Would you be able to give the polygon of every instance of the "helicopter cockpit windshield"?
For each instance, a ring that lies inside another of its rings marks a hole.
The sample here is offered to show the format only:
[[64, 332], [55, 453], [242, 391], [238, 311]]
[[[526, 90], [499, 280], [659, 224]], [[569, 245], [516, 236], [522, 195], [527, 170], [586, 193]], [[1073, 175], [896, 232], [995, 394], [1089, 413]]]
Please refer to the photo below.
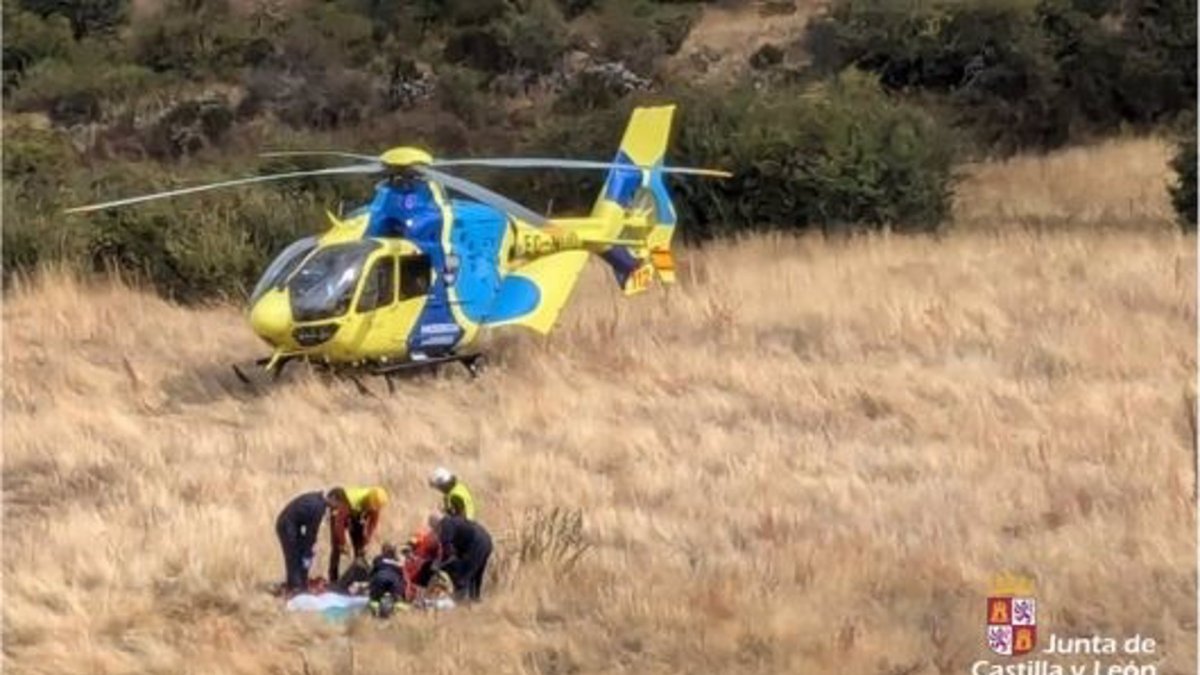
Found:
[[306, 261], [292, 277], [288, 283], [294, 321], [311, 321], [339, 317], [347, 312], [361, 276], [365, 261], [371, 252], [380, 246], [376, 241], [362, 240], [330, 246], [319, 250]]
[[272, 287], [281, 284], [295, 268], [316, 246], [318, 239], [314, 236], [309, 236], [294, 242], [284, 249], [267, 268], [256, 285], [251, 295], [250, 304], [254, 304]]

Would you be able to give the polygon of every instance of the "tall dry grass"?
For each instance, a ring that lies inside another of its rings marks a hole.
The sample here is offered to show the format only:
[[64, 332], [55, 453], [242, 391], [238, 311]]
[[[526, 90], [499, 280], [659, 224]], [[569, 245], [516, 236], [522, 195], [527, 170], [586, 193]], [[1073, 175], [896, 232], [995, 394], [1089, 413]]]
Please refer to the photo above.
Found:
[[[629, 300], [619, 299], [602, 268], [592, 267], [553, 337], [497, 339], [493, 371], [475, 383], [458, 374], [407, 381], [392, 395], [362, 396], [351, 386], [298, 374], [265, 397], [238, 388], [226, 365], [262, 352], [234, 308], [184, 309], [118, 284], [86, 284], [51, 274], [7, 295], [4, 308], [4, 661], [11, 673], [733, 672], [961, 673], [985, 654], [982, 608], [992, 574], [1010, 568], [1036, 577], [1042, 635], [1143, 634], [1159, 640], [1159, 674], [1196, 672], [1195, 516], [1188, 398], [1196, 367], [1195, 239], [1165, 232], [958, 233], [941, 240], [877, 237], [845, 243], [769, 236], [682, 252], [682, 284]], [[470, 482], [499, 547], [483, 605], [450, 613], [338, 624], [287, 613], [260, 589], [283, 572], [271, 523], [291, 494], [340, 482], [380, 482], [394, 494], [382, 533], [399, 538], [436, 502], [422, 478], [436, 462], [454, 467]], [[582, 509], [585, 552], [570, 566], [558, 555], [517, 555], [548, 536], [526, 520], [535, 509]]]
[[1169, 165], [1174, 149], [1169, 142], [1156, 137], [1112, 139], [1089, 146], [1074, 147], [1041, 155], [1020, 155], [1005, 161], [983, 163], [965, 168], [964, 182], [959, 186], [954, 212], [955, 221], [961, 227], [975, 229], [1009, 228], [1015, 225], [1043, 229], [1105, 228], [1131, 230], [1170, 228], [1176, 223], [1176, 216], [1165, 186], [1176, 178]]

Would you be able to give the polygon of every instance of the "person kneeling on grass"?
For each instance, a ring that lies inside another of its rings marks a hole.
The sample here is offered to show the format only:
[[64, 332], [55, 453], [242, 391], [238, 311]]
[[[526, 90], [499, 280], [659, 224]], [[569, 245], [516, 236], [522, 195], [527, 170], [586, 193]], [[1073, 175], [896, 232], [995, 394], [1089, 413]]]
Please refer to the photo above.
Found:
[[490, 535], [482, 525], [461, 516], [449, 516], [438, 513], [430, 516], [429, 525], [437, 534], [440, 545], [440, 556], [433, 569], [447, 573], [452, 581], [456, 600], [466, 599], [479, 601], [484, 575], [493, 547]]
[[330, 491], [330, 500], [334, 504], [331, 527], [331, 555], [329, 565], [329, 580], [343, 586], [344, 579], [340, 574], [340, 557], [347, 552], [347, 532], [353, 552], [353, 567], [366, 568], [365, 552], [378, 527], [382, 511], [389, 501], [387, 492], [381, 487], [338, 487]]

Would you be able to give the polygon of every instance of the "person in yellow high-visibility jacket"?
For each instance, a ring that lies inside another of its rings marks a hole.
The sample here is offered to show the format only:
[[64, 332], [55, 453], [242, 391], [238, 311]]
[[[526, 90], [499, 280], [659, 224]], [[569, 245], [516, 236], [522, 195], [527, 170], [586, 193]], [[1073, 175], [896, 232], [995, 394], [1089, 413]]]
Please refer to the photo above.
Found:
[[365, 563], [365, 552], [377, 529], [382, 510], [388, 503], [388, 493], [381, 487], [355, 487], [335, 488], [329, 492], [330, 501], [333, 505], [329, 578], [331, 582], [339, 578], [340, 557], [347, 548], [346, 534], [348, 529], [355, 562], [361, 564]]
[[448, 515], [458, 515], [470, 520], [475, 520], [476, 508], [472, 495], [466, 486], [450, 471], [443, 467], [438, 467], [429, 475], [429, 485], [442, 493], [443, 497], [442, 511]]

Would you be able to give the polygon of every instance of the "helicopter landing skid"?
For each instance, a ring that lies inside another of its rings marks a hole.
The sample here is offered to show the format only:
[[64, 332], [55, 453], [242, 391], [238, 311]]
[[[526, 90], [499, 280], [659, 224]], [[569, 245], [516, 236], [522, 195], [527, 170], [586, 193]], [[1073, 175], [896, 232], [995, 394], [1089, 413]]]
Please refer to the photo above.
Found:
[[[468, 372], [472, 379], [476, 378], [482, 373], [485, 359], [482, 353], [470, 354], [452, 354], [443, 356], [420, 358], [392, 364], [379, 364], [346, 369], [329, 369], [333, 374], [347, 378], [356, 385], [360, 393], [371, 394], [357, 377], [357, 373], [383, 377], [390, 392], [394, 391], [392, 378], [450, 363], [461, 363]], [[273, 359], [266, 357], [254, 361], [255, 371], [269, 373], [271, 382], [278, 381], [286, 366], [297, 357], [286, 357], [278, 361], [273, 368], [267, 369]], [[232, 369], [239, 380], [247, 386], [254, 387], [263, 382], [251, 376], [238, 365], [233, 363]], [[313, 365], [320, 367], [324, 365], [313, 361]]]
[[[271, 382], [278, 380], [288, 363], [292, 361], [294, 357], [285, 357], [277, 361], [274, 368], [267, 369], [272, 361], [272, 357], [265, 357], [255, 360], [253, 365], [257, 371], [263, 371], [270, 374], [270, 378]], [[254, 378], [250, 376], [237, 364], [232, 364], [231, 367], [236, 377], [244, 384], [253, 387], [257, 384]]]
[[479, 353], [453, 354], [443, 356], [414, 359], [400, 363], [374, 366], [368, 372], [373, 375], [380, 375], [386, 378], [390, 376], [415, 371], [448, 363], [461, 363], [472, 377], [478, 377], [482, 370], [485, 360], [483, 354]]

